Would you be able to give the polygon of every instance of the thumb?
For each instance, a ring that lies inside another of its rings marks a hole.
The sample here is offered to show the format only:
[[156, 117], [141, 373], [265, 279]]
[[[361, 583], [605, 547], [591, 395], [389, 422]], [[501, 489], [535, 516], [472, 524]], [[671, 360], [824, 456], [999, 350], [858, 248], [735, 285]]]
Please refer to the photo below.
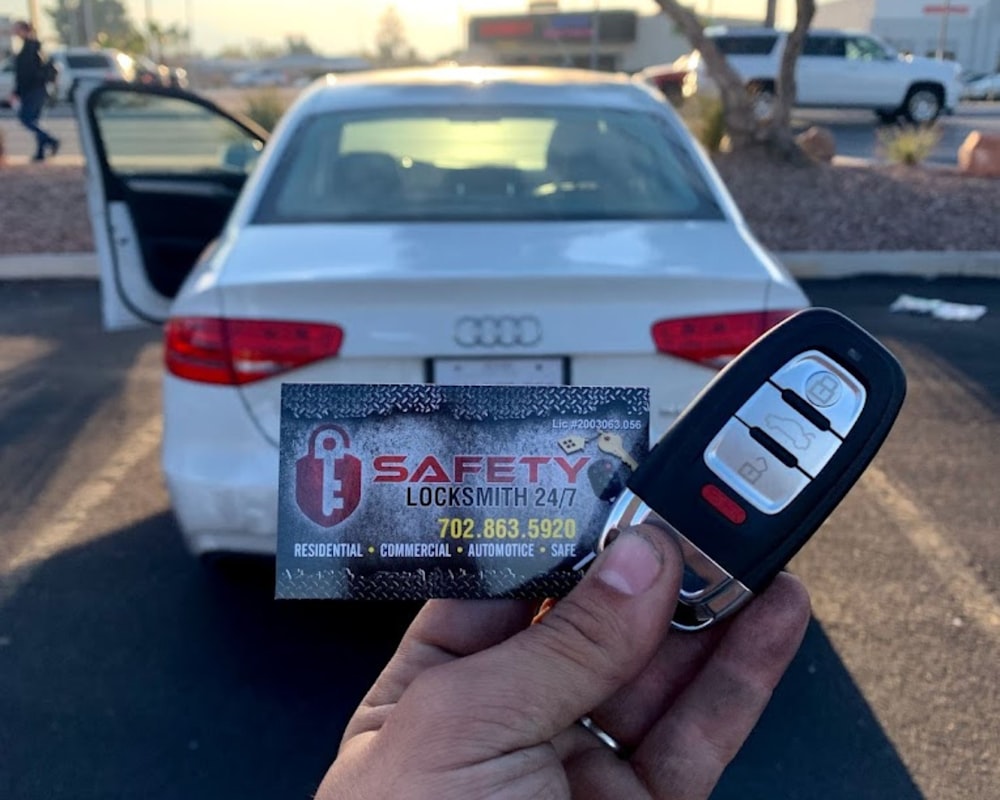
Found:
[[623, 533], [600, 555], [580, 584], [534, 625], [498, 645], [443, 667], [435, 678], [447, 682], [450, 708], [463, 715], [474, 709], [473, 720], [486, 726], [490, 736], [465, 738], [470, 747], [477, 742], [499, 753], [548, 741], [605, 700], [640, 673], [653, 656], [667, 633], [678, 595], [682, 560], [677, 546], [666, 532], [646, 526]]

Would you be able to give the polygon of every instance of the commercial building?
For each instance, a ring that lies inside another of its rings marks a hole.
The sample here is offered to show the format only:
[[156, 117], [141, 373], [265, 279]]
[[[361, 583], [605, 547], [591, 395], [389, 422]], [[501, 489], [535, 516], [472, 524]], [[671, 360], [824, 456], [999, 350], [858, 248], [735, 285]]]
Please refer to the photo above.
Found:
[[978, 72], [1000, 71], [1000, 0], [836, 0], [818, 6], [814, 26], [869, 31], [885, 39], [902, 51], [919, 55], [935, 56], [940, 52], [946, 57], [956, 60], [967, 70]]
[[476, 63], [503, 65], [532, 65], [588, 68], [594, 66], [603, 70], [634, 72], [651, 65], [671, 62], [691, 49], [687, 41], [675, 28], [673, 23], [663, 14], [641, 15], [633, 10], [603, 10], [595, 13], [547, 11], [495, 16], [474, 16], [469, 19], [467, 60]]

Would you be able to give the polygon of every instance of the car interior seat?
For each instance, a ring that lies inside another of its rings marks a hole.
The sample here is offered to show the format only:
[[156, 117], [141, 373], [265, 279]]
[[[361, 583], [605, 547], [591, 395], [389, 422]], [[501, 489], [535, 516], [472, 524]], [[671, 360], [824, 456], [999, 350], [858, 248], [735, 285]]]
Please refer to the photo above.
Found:
[[329, 187], [332, 204], [338, 209], [343, 208], [358, 213], [370, 212], [376, 209], [382, 210], [400, 198], [403, 185], [398, 163], [391, 155], [379, 152], [353, 152], [338, 156], [331, 165]]
[[604, 196], [617, 191], [627, 191], [627, 176], [628, 170], [627, 155], [621, 151], [622, 143], [619, 137], [612, 135], [600, 120], [564, 120], [557, 124], [550, 139], [547, 152], [547, 170], [549, 179], [558, 185], [572, 186], [577, 191], [597, 192]]

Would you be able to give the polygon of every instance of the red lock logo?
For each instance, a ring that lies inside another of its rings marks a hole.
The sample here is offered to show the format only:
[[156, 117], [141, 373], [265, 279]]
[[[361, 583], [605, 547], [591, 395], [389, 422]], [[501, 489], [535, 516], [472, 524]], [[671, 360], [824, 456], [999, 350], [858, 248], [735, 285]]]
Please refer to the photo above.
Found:
[[[347, 432], [340, 426], [329, 424], [316, 428], [311, 435], [308, 450], [296, 463], [296, 500], [301, 511], [316, 524], [329, 528], [334, 526], [348, 518], [358, 506], [361, 494], [362, 462], [350, 452], [350, 440]], [[344, 447], [338, 450], [338, 439]]]

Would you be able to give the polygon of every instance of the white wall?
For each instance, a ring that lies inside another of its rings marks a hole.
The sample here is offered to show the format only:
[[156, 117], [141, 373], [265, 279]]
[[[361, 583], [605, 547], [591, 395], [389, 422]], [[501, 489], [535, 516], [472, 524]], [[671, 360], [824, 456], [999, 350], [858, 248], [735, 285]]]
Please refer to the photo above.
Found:
[[[947, 5], [948, 0], [876, 0], [876, 16], [884, 18], [908, 18], [923, 17], [922, 9], [926, 5]], [[989, 0], [952, 0], [952, 6], [969, 6], [970, 14], [987, 4]]]
[[[955, 0], [955, 5], [969, 5], [969, 14], [949, 16], [946, 29], [946, 50], [954, 52], [958, 61], [965, 69], [979, 71], [995, 71], [1000, 68], [1000, 0]], [[937, 50], [942, 31], [942, 16], [913, 13], [913, 6], [901, 0], [879, 0], [876, 16], [872, 23], [872, 31], [900, 47], [921, 56]], [[907, 5], [911, 11], [907, 14], [899, 13], [906, 10]], [[945, 4], [940, 0], [935, 0], [934, 4]], [[920, 2], [920, 10], [927, 3]]]
[[813, 24], [813, 28], [826, 28], [869, 31], [875, 12], [876, 0], [836, 0], [832, 2], [818, 5]]
[[619, 68], [632, 73], [648, 66], [669, 63], [675, 60], [680, 56], [692, 50], [686, 38], [676, 32], [674, 25], [664, 14], [639, 17], [636, 42], [625, 53]]

